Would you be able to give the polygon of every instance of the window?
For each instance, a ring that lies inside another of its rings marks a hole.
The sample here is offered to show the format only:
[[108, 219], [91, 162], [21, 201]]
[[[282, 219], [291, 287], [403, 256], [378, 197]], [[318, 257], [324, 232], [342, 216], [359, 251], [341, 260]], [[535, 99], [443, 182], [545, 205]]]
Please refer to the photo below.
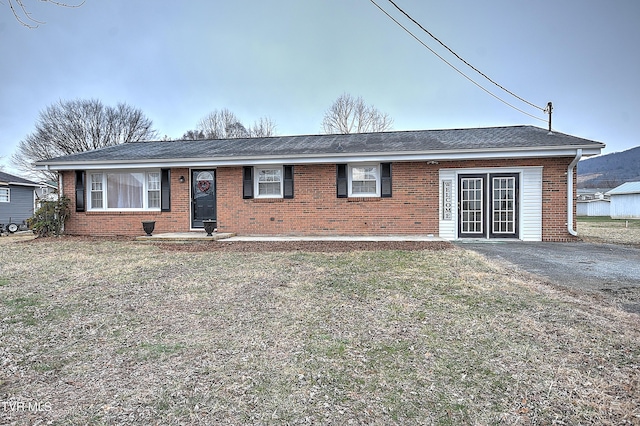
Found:
[[378, 165], [359, 165], [357, 166], [350, 166], [349, 181], [349, 197], [371, 197], [380, 196], [380, 177]]
[[272, 198], [278, 198], [282, 197], [282, 168], [259, 169], [256, 169], [256, 191], [257, 197]]
[[275, 198], [290, 199], [294, 198], [294, 165], [285, 165], [280, 167], [260, 167], [244, 166], [242, 172], [242, 185], [243, 199], [264, 198]]
[[103, 176], [100, 172], [95, 174], [91, 174], [91, 190], [90, 188], [91, 196], [91, 204], [92, 208], [103, 208]]
[[108, 172], [90, 173], [90, 209], [134, 210], [153, 209], [160, 209], [161, 198], [160, 171], [151, 172]]
[[380, 163], [376, 164], [336, 164], [336, 190], [338, 198], [357, 197], [373, 197], [388, 198], [392, 197], [392, 163]]
[[148, 208], [160, 208], [161, 200], [161, 195], [160, 172], [150, 172], [147, 174], [148, 178], [148, 192], [147, 190], [148, 198]]
[[10, 188], [0, 188], [0, 202], [6, 202], [6, 203], [10, 202]]

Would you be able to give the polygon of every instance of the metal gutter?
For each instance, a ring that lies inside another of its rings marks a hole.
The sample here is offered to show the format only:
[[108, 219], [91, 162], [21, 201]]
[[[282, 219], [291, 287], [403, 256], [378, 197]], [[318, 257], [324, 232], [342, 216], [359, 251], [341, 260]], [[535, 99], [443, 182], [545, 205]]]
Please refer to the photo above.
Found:
[[[524, 148], [513, 148], [506, 150], [498, 148], [484, 149], [413, 152], [376, 152], [281, 155], [255, 156], [236, 156], [201, 158], [161, 158], [137, 160], [108, 160], [70, 161], [48, 162], [44, 161], [36, 163], [36, 170], [72, 170], [81, 168], [85, 170], [108, 169], [121, 169], [163, 167], [215, 167], [247, 165], [300, 164], [316, 164], [342, 162], [431, 161], [445, 161], [479, 159], [494, 159], [560, 157], [571, 156], [575, 155], [576, 147], [562, 146], [564, 147]], [[595, 155], [600, 153], [601, 148], [592, 145], [577, 148], [586, 155]]]
[[577, 231], [573, 227], [573, 175], [574, 169], [576, 165], [581, 158], [583, 153], [582, 149], [578, 148], [574, 159], [569, 165], [567, 171], [567, 230], [573, 237], [578, 235]]

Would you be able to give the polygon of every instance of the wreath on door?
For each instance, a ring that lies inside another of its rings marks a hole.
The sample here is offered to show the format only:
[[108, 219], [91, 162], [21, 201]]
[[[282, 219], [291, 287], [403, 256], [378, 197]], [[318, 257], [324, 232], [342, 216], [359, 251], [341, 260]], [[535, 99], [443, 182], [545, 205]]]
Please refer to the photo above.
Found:
[[198, 181], [197, 182], [197, 188], [202, 192], [206, 192], [210, 189], [211, 185], [210, 181], [206, 180], [200, 180]]

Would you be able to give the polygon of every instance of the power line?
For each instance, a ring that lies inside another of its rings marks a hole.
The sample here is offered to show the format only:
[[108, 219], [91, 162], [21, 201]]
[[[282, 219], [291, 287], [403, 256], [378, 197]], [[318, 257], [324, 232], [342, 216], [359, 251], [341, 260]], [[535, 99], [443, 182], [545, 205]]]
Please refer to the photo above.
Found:
[[[436, 52], [418, 37], [373, 0], [369, 0], [373, 4], [389, 18], [417, 41], [445, 63], [472, 83], [496, 99], [510, 107], [528, 116], [541, 121], [546, 122], [546, 120], [529, 113], [513, 105], [492, 92], [474, 80], [443, 57]], [[514, 94], [495, 82], [465, 61], [454, 52], [436, 38], [397, 6], [393, 1], [388, 0], [404, 14], [426, 32], [466, 64], [503, 90], [520, 100], [544, 112], [545, 110], [525, 100]]]
[[496, 82], [464, 59], [455, 52], [440, 40], [402, 9], [392, 0], [388, 0], [392, 5], [432, 38], [454, 55], [458, 59], [478, 73], [486, 79], [504, 91], [525, 103], [529, 105], [542, 111], [545, 109], [536, 105], [528, 101], [512, 92]]

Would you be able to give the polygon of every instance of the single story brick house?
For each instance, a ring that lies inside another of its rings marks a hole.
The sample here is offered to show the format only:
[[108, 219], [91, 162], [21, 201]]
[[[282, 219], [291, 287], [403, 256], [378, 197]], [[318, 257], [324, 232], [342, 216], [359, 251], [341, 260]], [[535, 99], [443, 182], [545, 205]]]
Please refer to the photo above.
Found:
[[205, 219], [216, 219], [218, 231], [247, 235], [386, 235], [432, 234], [450, 240], [465, 238], [513, 238], [528, 241], [567, 241], [575, 239], [575, 165], [581, 157], [599, 154], [604, 147], [602, 143], [531, 126], [508, 126], [487, 128], [405, 131], [359, 134], [291, 136], [227, 140], [161, 141], [130, 143], [37, 162], [35, 167], [59, 172], [61, 193], [71, 199], [74, 210], [66, 226], [66, 233], [84, 235], [143, 235], [141, 221], [156, 220], [155, 233], [201, 230]]

